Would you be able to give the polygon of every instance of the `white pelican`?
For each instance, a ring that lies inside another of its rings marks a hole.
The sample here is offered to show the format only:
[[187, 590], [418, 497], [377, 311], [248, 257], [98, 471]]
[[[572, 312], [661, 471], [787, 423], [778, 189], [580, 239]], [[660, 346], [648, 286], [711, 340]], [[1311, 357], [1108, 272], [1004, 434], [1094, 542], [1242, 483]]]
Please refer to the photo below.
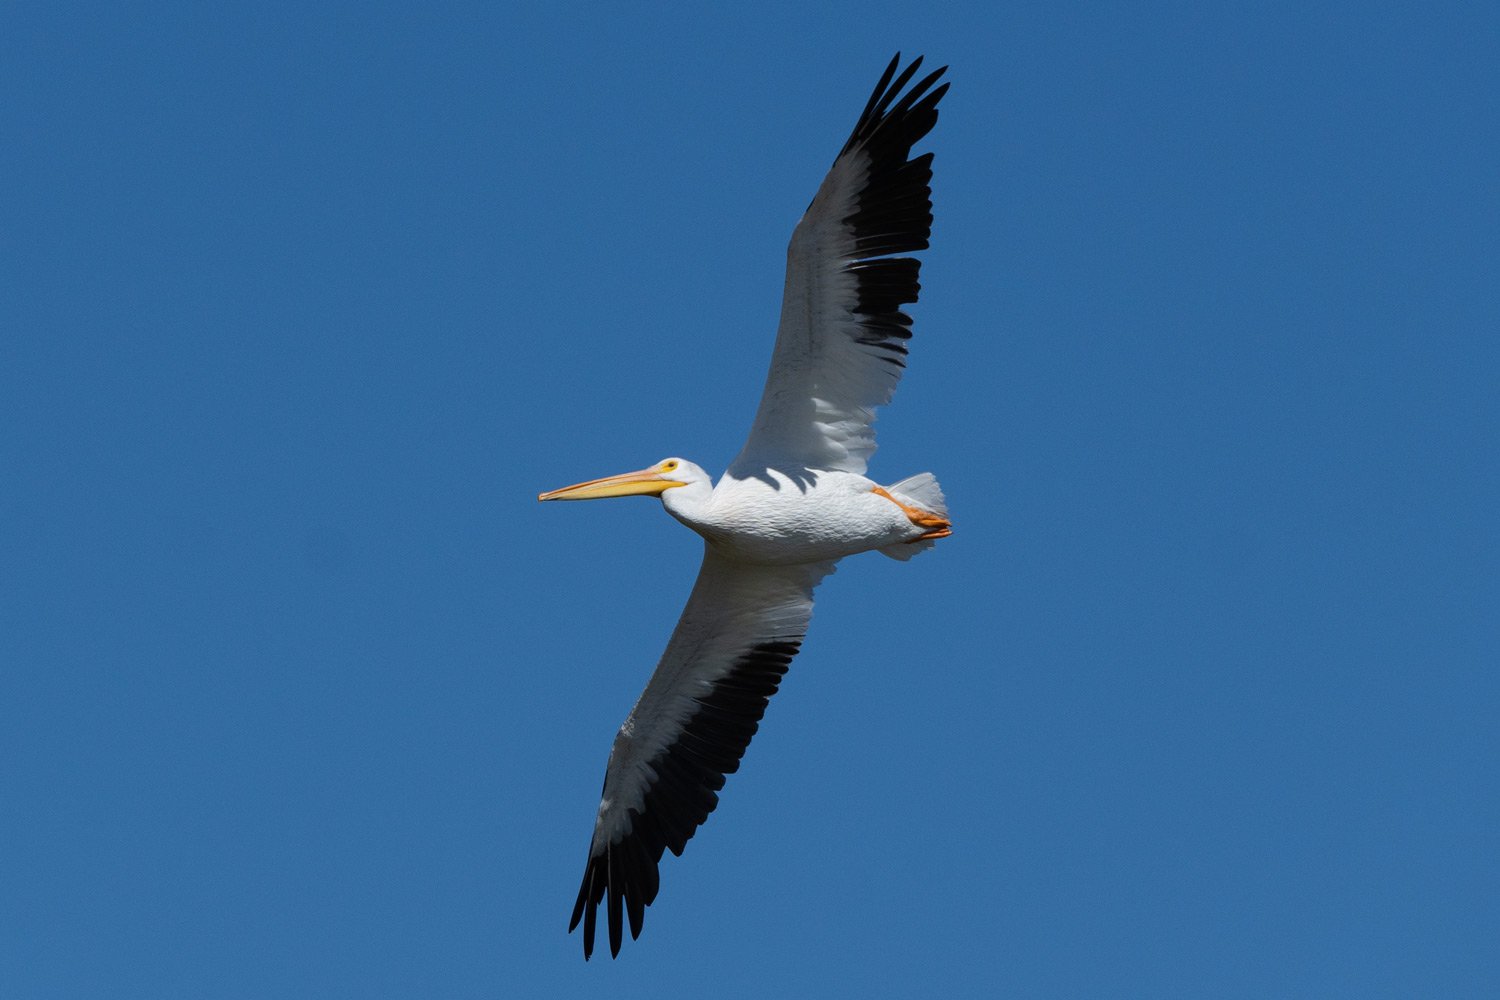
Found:
[[716, 485], [701, 467], [678, 457], [642, 469], [541, 493], [540, 501], [650, 495], [659, 497], [668, 513], [704, 537], [705, 554], [696, 584], [657, 668], [613, 741], [584, 876], [568, 930], [582, 922], [585, 959], [593, 953], [597, 908], [607, 896], [611, 956], [619, 952], [625, 915], [634, 939], [659, 888], [658, 866], [665, 848], [678, 855], [715, 806], [725, 775], [734, 772], [808, 627], [815, 588], [843, 556], [874, 550], [903, 561], [951, 533], [943, 493], [928, 472], [882, 487], [864, 476], [874, 445], [874, 409], [889, 401], [902, 372], [912, 323], [900, 306], [917, 300], [919, 261], [898, 255], [929, 247], [931, 153], [911, 157], [912, 147], [933, 128], [947, 83], [934, 87], [945, 66], [906, 89], [922, 61], [919, 57], [897, 75], [900, 54], [888, 66], [791, 239], [779, 329], [765, 390], [746, 445]]

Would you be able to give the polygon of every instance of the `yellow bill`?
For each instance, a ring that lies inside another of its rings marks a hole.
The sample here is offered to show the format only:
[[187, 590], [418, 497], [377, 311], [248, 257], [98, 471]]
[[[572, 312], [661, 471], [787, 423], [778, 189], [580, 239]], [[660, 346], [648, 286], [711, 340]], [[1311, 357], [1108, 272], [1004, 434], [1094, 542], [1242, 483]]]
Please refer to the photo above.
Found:
[[597, 479], [538, 494], [539, 501], [563, 500], [582, 500], [635, 495], [659, 495], [669, 488], [687, 485], [671, 477], [669, 465], [675, 468], [675, 463], [661, 463], [646, 469]]

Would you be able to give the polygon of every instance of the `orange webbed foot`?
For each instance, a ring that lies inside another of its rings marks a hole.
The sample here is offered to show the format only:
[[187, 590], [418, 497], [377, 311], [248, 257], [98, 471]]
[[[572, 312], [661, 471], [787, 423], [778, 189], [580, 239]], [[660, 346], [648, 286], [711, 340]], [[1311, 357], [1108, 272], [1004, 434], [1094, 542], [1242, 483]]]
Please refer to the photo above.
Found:
[[913, 542], [950, 536], [952, 524], [947, 518], [906, 504], [899, 500], [882, 487], [877, 486], [871, 491], [876, 495], [880, 496], [897, 505], [915, 526], [930, 529], [926, 533], [908, 541]]

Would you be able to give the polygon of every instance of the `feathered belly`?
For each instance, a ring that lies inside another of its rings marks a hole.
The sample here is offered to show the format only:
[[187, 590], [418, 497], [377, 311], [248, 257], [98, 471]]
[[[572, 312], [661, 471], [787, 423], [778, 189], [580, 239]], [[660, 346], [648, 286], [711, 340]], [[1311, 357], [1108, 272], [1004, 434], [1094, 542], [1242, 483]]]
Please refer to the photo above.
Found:
[[771, 471], [771, 482], [759, 479], [736, 480], [725, 477], [715, 489], [703, 523], [691, 524], [723, 553], [745, 561], [764, 563], [798, 563], [833, 559], [886, 546], [913, 537], [917, 532], [897, 505], [871, 492], [875, 484], [864, 477], [842, 472], [809, 472], [807, 480], [795, 480]]

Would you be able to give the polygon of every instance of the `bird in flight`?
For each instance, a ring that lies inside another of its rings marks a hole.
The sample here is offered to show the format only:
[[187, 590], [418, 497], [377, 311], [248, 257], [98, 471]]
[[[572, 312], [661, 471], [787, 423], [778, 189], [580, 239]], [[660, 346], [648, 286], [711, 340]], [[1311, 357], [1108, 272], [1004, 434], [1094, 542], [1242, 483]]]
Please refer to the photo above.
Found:
[[790, 240], [780, 324], [763, 395], [744, 448], [716, 484], [700, 466], [681, 458], [666, 458], [643, 470], [596, 479], [540, 494], [542, 501], [657, 495], [668, 513], [705, 538], [705, 554], [695, 586], [656, 669], [614, 740], [570, 933], [582, 922], [585, 960], [594, 949], [598, 906], [606, 902], [611, 956], [618, 956], [627, 917], [632, 938], [639, 937], [646, 907], [657, 898], [662, 852], [678, 854], [714, 808], [727, 774], [734, 772], [808, 629], [815, 588], [844, 556], [873, 550], [903, 561], [952, 533], [943, 493], [930, 472], [882, 486], [864, 476], [873, 451], [875, 409], [889, 401], [904, 368], [912, 322], [901, 307], [918, 299], [919, 260], [904, 255], [929, 247], [931, 152], [912, 157], [912, 148], [934, 127], [948, 83], [937, 84], [946, 67], [914, 80], [921, 57], [901, 69], [899, 53], [887, 68]]

